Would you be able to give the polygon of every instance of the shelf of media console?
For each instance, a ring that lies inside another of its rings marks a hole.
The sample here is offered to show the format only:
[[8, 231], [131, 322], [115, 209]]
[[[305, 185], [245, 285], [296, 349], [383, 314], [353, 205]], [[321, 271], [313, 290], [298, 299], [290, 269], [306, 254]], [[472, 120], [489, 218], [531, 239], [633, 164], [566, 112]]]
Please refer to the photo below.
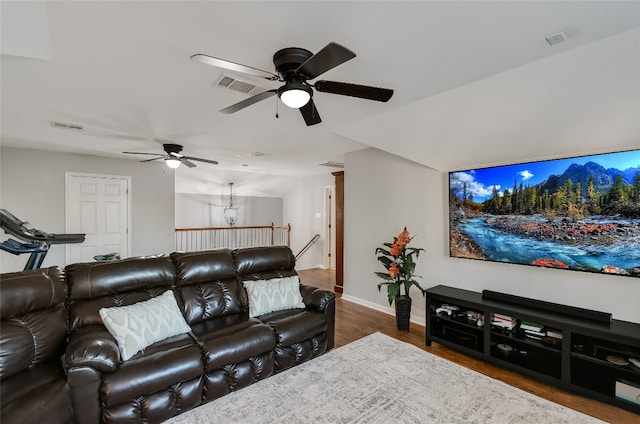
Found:
[[471, 322], [465, 318], [461, 318], [455, 317], [450, 316], [445, 313], [437, 313], [433, 315], [432, 314], [432, 318], [439, 319], [445, 322], [452, 323], [471, 330], [474, 331], [480, 332], [480, 333], [484, 331], [484, 326], [479, 326]]
[[518, 330], [504, 331], [494, 331], [492, 328], [491, 332], [491, 336], [492, 340], [496, 338], [500, 338], [512, 341], [518, 344], [558, 354], [562, 353], [561, 352], [561, 342], [559, 342], [557, 346], [550, 344], [547, 345], [543, 340], [538, 340], [521, 335]]
[[629, 376], [635, 376], [640, 378], [640, 368], [634, 366], [630, 364], [624, 365], [618, 365], [596, 357], [576, 352], [571, 352], [571, 357], [577, 359], [593, 363], [609, 369], [616, 372], [621, 372]]

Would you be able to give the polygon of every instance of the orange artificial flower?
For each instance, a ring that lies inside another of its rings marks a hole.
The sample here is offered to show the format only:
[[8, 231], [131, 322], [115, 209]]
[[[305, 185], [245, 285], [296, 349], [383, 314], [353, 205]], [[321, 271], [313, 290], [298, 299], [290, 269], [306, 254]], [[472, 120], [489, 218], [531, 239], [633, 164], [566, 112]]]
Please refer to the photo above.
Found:
[[397, 264], [394, 263], [390, 265], [389, 270], [389, 274], [391, 278], [395, 278], [400, 274], [400, 270], [397, 265]]
[[405, 227], [404, 231], [399, 234], [397, 238], [397, 243], [401, 245], [402, 246], [408, 244], [410, 240], [410, 236], [409, 233]]
[[395, 257], [397, 257], [400, 255], [402, 247], [403, 246], [396, 242], [394, 243], [393, 243], [390, 249], [390, 254]]

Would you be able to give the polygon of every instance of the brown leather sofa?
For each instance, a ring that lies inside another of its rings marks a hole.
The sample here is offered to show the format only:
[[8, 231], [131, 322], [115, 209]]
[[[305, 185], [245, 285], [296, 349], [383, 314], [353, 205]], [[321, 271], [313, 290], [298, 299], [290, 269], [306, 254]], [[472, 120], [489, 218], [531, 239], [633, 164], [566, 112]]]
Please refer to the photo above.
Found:
[[[294, 257], [287, 246], [238, 249], [234, 251], [223, 249], [203, 252], [177, 253], [166, 256], [127, 259], [116, 261], [71, 264], [66, 268], [68, 335], [56, 352], [61, 397], [71, 404], [72, 416], [39, 422], [115, 423], [124, 422], [158, 423], [182, 412], [241, 388], [324, 353], [334, 346], [335, 294], [300, 283], [300, 291], [306, 308], [284, 310], [250, 318], [248, 295], [241, 281], [273, 279], [296, 275]], [[121, 361], [116, 341], [104, 326], [98, 312], [101, 308], [128, 305], [158, 296], [167, 290], [172, 290], [191, 332], [169, 338], [153, 344], [126, 361]], [[2, 371], [2, 423], [26, 421], [5, 421], [5, 390], [4, 342], [0, 348]], [[3, 339], [5, 315], [5, 285], [3, 276], [2, 287]], [[11, 379], [22, 378], [13, 372]], [[63, 349], [61, 368], [58, 361]], [[60, 372], [64, 368], [66, 379]], [[14, 368], [9, 362], [6, 368]]]
[[61, 270], [55, 267], [3, 274], [0, 278], [0, 382], [1, 390], [0, 397], [1, 405], [0, 422], [4, 424], [17, 423], [25, 424], [62, 423], [72, 422], [73, 415], [70, 389], [67, 383], [60, 358], [64, 351], [67, 333], [66, 326], [67, 318], [64, 304], [66, 287]]

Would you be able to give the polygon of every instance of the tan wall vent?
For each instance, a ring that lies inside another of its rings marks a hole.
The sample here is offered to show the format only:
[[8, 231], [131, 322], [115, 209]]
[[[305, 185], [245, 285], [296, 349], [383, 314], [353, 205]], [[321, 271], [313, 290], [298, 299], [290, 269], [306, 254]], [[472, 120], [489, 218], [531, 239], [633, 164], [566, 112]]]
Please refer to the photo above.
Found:
[[323, 166], [337, 168], [344, 168], [344, 163], [336, 162], [333, 161], [329, 161], [324, 163], [319, 164], [319, 166]]
[[57, 121], [54, 121], [50, 120], [49, 123], [51, 127], [61, 129], [65, 129], [82, 132], [84, 131], [84, 127], [80, 125], [74, 124], [65, 123]]
[[266, 87], [258, 85], [254, 82], [247, 80], [242, 79], [238, 77], [226, 74], [222, 74], [216, 81], [214, 85], [246, 94], [253, 96], [271, 89]]

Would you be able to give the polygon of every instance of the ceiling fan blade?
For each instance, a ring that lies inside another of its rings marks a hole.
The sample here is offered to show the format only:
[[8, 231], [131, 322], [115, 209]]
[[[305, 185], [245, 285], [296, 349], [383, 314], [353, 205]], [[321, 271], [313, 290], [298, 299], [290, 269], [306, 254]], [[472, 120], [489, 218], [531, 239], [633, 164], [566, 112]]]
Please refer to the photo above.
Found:
[[348, 49], [336, 43], [332, 42], [326, 46], [308, 59], [297, 68], [297, 72], [302, 74], [309, 79], [313, 79], [333, 68], [355, 57], [357, 55]]
[[218, 161], [200, 158], [184, 156], [185, 157], [182, 157], [183, 160], [186, 159], [188, 160], [202, 162], [217, 165], [218, 163]]
[[143, 160], [139, 162], [148, 162], [157, 160], [162, 159], [166, 159], [166, 157], [164, 155], [159, 157]]
[[392, 89], [383, 88], [347, 83], [322, 80], [315, 82], [314, 86], [317, 91], [349, 96], [384, 102], [388, 101], [392, 96], [394, 92]]
[[279, 76], [275, 74], [255, 68], [221, 59], [202, 54], [194, 54], [189, 59], [213, 66], [222, 68], [233, 71], [256, 76], [270, 80], [279, 80]]
[[276, 94], [277, 90], [269, 90], [246, 99], [228, 107], [219, 111], [222, 113], [229, 114], [234, 113], [253, 104], [268, 98]]
[[315, 106], [313, 99], [310, 99], [308, 103], [303, 106], [299, 109], [304, 119], [307, 126], [309, 126], [321, 123], [322, 121]]
[[136, 152], [130, 152], [126, 151], [121, 153], [128, 154], [145, 155], [151, 155], [162, 156], [166, 156], [163, 154], [154, 153]]
[[197, 166], [192, 162], [190, 161], [185, 157], [181, 157], [179, 160], [185, 165], [190, 168], [193, 168]]

